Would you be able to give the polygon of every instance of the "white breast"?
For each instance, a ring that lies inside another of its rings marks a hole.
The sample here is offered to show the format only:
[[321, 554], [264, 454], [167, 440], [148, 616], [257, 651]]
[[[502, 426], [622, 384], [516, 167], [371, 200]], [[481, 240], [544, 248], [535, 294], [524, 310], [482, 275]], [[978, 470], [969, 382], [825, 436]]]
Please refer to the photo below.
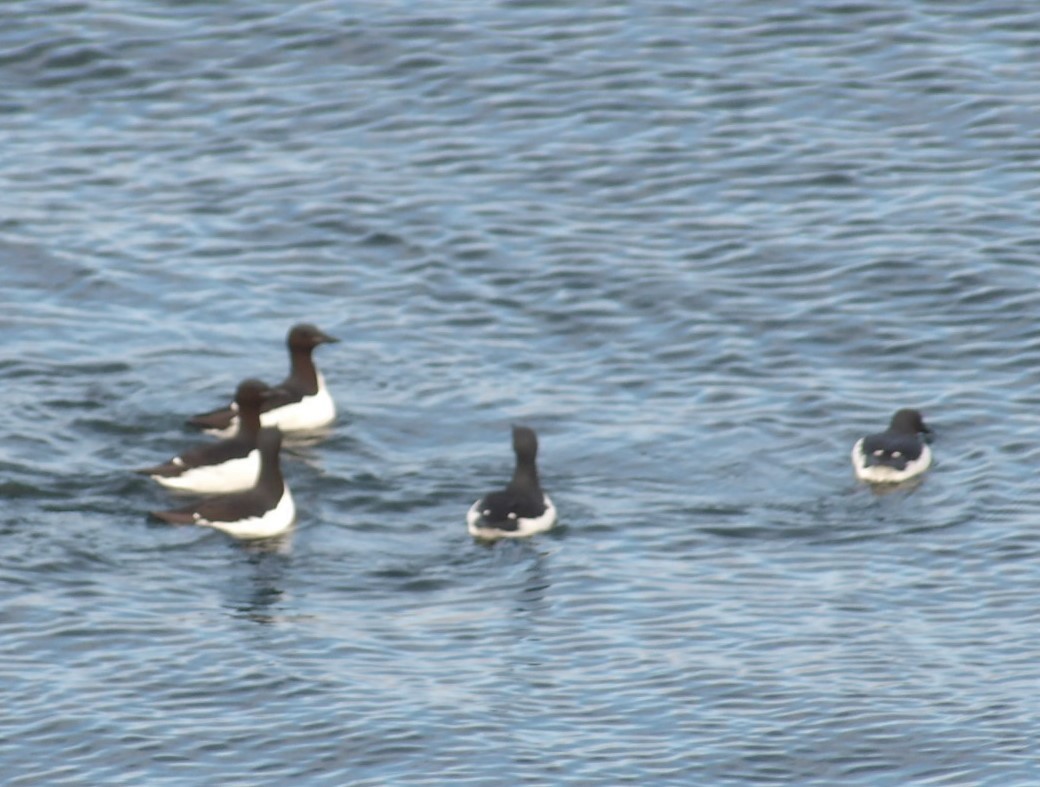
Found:
[[238, 538], [249, 539], [273, 537], [287, 531], [294, 523], [296, 514], [293, 499], [287, 486], [285, 486], [281, 497], [276, 507], [257, 517], [253, 517], [232, 522], [212, 522], [202, 519], [198, 520], [196, 524], [212, 527]]
[[259, 451], [255, 449], [244, 457], [219, 464], [192, 468], [175, 477], [151, 476], [156, 481], [169, 489], [207, 494], [240, 491], [252, 488], [256, 483], [260, 468], [260, 458]]
[[[316, 430], [329, 424], [335, 419], [336, 411], [335, 404], [326, 386], [323, 376], [317, 373], [318, 389], [314, 395], [304, 397], [299, 401], [262, 413], [260, 417], [261, 425], [265, 427], [276, 426], [283, 432], [304, 431]], [[225, 438], [235, 435], [238, 425], [237, 415], [226, 429], [204, 429], [207, 434]]]
[[299, 401], [261, 414], [261, 425], [266, 426], [277, 426], [284, 432], [313, 430], [325, 426], [334, 420], [336, 412], [334, 402], [325, 384], [323, 376], [318, 372], [318, 391], [313, 395], [304, 397]]

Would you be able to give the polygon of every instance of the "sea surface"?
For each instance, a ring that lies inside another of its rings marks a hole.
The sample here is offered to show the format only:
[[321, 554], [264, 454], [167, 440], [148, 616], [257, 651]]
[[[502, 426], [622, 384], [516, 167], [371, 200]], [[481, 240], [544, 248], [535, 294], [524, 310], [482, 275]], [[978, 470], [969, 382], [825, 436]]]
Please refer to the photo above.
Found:
[[[880, 0], [761, 2], [372, 2], [14, 0], [0, 4], [0, 773], [4, 785], [1040, 785], [1040, 10], [1023, 3]], [[286, 374], [285, 333], [304, 320], [343, 340], [316, 351], [340, 413], [328, 435], [287, 445], [282, 463], [300, 512], [295, 531], [276, 542], [242, 543], [207, 529], [157, 525], [146, 513], [180, 501], [132, 471], [203, 440], [183, 419], [224, 402], [244, 376], [277, 381]], [[555, 531], [524, 541], [478, 543], [467, 535], [463, 515], [475, 498], [509, 480], [511, 423], [538, 430], [540, 473], [562, 516]], [[934, 430], [934, 467], [919, 483], [875, 491], [854, 480], [848, 450], [903, 405], [920, 408]]]

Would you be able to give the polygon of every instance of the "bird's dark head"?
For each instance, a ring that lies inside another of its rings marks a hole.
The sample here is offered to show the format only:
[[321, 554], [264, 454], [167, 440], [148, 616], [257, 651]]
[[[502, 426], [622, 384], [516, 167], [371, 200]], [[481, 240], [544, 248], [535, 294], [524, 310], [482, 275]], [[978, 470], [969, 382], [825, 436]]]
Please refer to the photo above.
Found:
[[512, 430], [514, 451], [519, 458], [527, 458], [534, 459], [537, 453], [538, 447], [538, 442], [537, 437], [534, 431], [527, 427], [514, 425]]
[[931, 435], [931, 430], [925, 423], [922, 415], [920, 411], [913, 409], [906, 408], [898, 410], [893, 416], [889, 428], [891, 431], [902, 434], [918, 434]]
[[235, 396], [235, 403], [242, 409], [254, 408], [259, 409], [271, 392], [270, 386], [256, 379], [251, 378], [243, 381], [238, 385]]
[[312, 324], [300, 323], [292, 327], [288, 333], [287, 342], [290, 349], [297, 350], [308, 350], [324, 343], [334, 343], [340, 341], [325, 333]]

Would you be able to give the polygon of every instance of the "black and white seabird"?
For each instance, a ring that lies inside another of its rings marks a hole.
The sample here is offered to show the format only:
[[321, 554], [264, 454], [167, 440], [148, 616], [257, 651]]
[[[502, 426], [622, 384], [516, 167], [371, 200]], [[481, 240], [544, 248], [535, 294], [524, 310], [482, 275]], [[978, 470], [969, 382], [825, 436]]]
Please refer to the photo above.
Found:
[[220, 530], [238, 538], [249, 539], [272, 537], [283, 533], [291, 527], [295, 519], [295, 507], [289, 488], [285, 483], [280, 469], [279, 454], [282, 438], [281, 432], [276, 428], [265, 428], [260, 431], [258, 438], [261, 468], [256, 484], [248, 490], [205, 499], [191, 505], [172, 510], [152, 512], [153, 516], [167, 523], [205, 526]]
[[[297, 324], [290, 329], [287, 338], [290, 360], [290, 373], [279, 385], [274, 386], [261, 409], [261, 426], [276, 426], [283, 432], [307, 431], [321, 428], [334, 420], [336, 412], [334, 402], [328, 391], [323, 377], [314, 364], [312, 352], [318, 345], [339, 341], [310, 324]], [[189, 419], [189, 424], [202, 428], [209, 433], [221, 436], [232, 435], [237, 419], [237, 407], [233, 403], [227, 407], [194, 416]]]
[[921, 412], [911, 409], [901, 409], [894, 414], [886, 431], [866, 436], [857, 441], [852, 450], [852, 461], [858, 478], [873, 483], [895, 483], [907, 480], [923, 473], [931, 464], [933, 454], [921, 435], [930, 435], [931, 431], [925, 424]]
[[238, 413], [237, 430], [234, 436], [220, 442], [192, 447], [163, 464], [134, 471], [152, 479], [171, 490], [207, 494], [240, 491], [254, 487], [260, 471], [260, 455], [257, 445], [261, 408], [271, 388], [258, 380], [248, 379], [238, 385], [235, 398]]
[[468, 532], [475, 537], [489, 539], [524, 537], [549, 530], [555, 523], [557, 514], [553, 503], [540, 487], [536, 463], [538, 443], [536, 435], [532, 429], [521, 426], [513, 426], [513, 448], [516, 455], [516, 465], [512, 479], [505, 489], [487, 494], [472, 505], [467, 514]]

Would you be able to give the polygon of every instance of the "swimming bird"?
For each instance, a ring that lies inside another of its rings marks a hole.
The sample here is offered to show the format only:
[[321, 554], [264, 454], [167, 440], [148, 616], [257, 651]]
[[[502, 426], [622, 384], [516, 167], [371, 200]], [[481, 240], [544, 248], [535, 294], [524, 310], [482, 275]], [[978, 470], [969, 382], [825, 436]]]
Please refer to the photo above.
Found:
[[932, 434], [919, 411], [911, 409], [900, 409], [894, 414], [886, 431], [864, 437], [857, 441], [852, 450], [852, 461], [858, 478], [873, 483], [892, 483], [904, 481], [921, 474], [931, 465], [932, 453], [922, 436]]
[[468, 532], [475, 537], [488, 539], [524, 537], [549, 530], [556, 523], [557, 512], [551, 500], [541, 489], [536, 464], [538, 442], [534, 430], [523, 426], [514, 426], [512, 431], [516, 465], [512, 479], [505, 489], [487, 494], [472, 505], [466, 516]]
[[216, 443], [196, 446], [179, 454], [163, 464], [134, 471], [150, 478], [172, 490], [207, 494], [240, 491], [254, 487], [260, 470], [260, 454], [256, 444], [260, 428], [260, 409], [272, 389], [258, 380], [248, 379], [239, 384], [235, 397], [238, 414], [237, 429], [234, 436]]
[[[283, 432], [305, 431], [317, 429], [331, 423], [335, 417], [335, 404], [327, 388], [323, 377], [314, 364], [312, 352], [319, 345], [339, 341], [310, 324], [302, 323], [293, 326], [286, 337], [290, 358], [290, 374], [278, 385], [273, 387], [262, 407], [260, 416], [262, 427], [276, 426]], [[187, 423], [202, 428], [208, 433], [224, 437], [233, 433], [237, 420], [237, 405], [232, 405], [191, 417]]]
[[289, 489], [282, 476], [279, 460], [279, 452], [282, 440], [281, 432], [276, 428], [263, 428], [258, 437], [261, 469], [255, 485], [248, 490], [204, 499], [194, 504], [171, 510], [152, 512], [152, 516], [171, 524], [190, 524], [211, 527], [242, 539], [266, 538], [279, 535], [291, 527], [295, 519], [295, 506]]

